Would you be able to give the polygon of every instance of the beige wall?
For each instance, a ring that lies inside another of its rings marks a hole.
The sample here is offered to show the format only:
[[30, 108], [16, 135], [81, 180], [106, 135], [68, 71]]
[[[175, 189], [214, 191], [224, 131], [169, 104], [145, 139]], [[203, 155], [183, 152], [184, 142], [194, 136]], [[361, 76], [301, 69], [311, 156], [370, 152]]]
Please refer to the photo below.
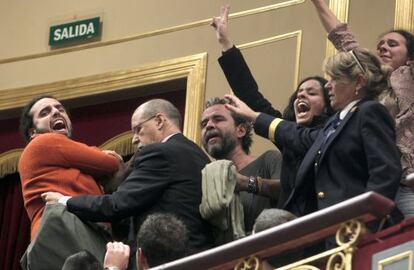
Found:
[[[243, 0], [222, 1], [182, 0], [158, 0], [144, 1], [128, 0], [116, 1], [110, 0], [66, 1], [44, 0], [38, 1], [16, 0], [10, 1], [0, 0], [0, 35], [2, 39], [0, 46], [0, 100], [14, 98], [9, 95], [2, 95], [2, 91], [17, 88], [13, 91], [26, 91], [22, 87], [38, 85], [84, 77], [90, 75], [129, 69], [157, 62], [206, 52], [208, 56], [205, 98], [222, 95], [229, 92], [229, 88], [216, 60], [220, 53], [220, 47], [217, 43], [213, 29], [202, 21], [199, 26], [143, 38], [137, 38], [124, 42], [116, 42], [128, 37], [138, 37], [143, 33], [208, 19], [217, 14], [221, 3], [231, 3], [231, 13], [246, 11], [287, 1], [279, 0], [274, 1], [266, 0], [259, 1]], [[321, 74], [321, 64], [326, 52], [325, 34], [321, 26], [311, 3], [307, 1], [288, 7], [236, 18], [230, 21], [231, 33], [235, 44], [244, 44], [296, 31], [301, 30], [301, 50], [299, 59], [296, 50], [299, 38], [295, 37], [247, 48], [243, 52], [257, 80], [263, 94], [268, 97], [276, 107], [282, 109], [294, 87], [295, 79], [311, 75]], [[349, 0], [349, 23], [363, 47], [374, 48], [377, 36], [382, 32], [393, 27], [394, 23], [395, 3], [403, 0]], [[56, 50], [53, 56], [47, 42], [49, 26], [89, 17], [100, 16], [103, 23], [102, 39], [95, 47], [62, 53]], [[257, 154], [273, 146], [263, 139], [257, 139], [253, 152]], [[98, 45], [110, 41], [115, 41], [113, 45], [103, 46]], [[300, 66], [296, 67], [296, 60], [300, 60]]]

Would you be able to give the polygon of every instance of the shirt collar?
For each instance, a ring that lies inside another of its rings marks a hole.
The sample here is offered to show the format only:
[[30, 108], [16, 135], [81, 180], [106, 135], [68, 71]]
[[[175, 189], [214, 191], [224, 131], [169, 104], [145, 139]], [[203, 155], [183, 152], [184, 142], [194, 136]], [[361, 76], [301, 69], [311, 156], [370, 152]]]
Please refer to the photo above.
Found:
[[340, 120], [343, 120], [354, 105], [360, 101], [362, 99], [358, 99], [356, 100], [355, 100], [351, 102], [342, 110], [341, 111], [339, 115]]

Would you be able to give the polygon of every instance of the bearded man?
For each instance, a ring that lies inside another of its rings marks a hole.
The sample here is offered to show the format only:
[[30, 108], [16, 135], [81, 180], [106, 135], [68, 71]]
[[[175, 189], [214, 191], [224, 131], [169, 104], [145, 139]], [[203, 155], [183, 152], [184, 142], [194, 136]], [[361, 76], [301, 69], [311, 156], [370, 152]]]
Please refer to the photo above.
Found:
[[60, 102], [51, 96], [39, 96], [32, 99], [23, 109], [20, 122], [20, 129], [27, 144], [21, 156], [19, 163], [19, 171], [21, 179], [23, 197], [26, 210], [31, 221], [31, 240], [35, 238], [41, 221], [45, 205], [41, 197], [42, 193], [52, 190], [70, 196], [82, 194], [103, 194], [101, 188], [93, 178], [112, 173], [117, 171], [122, 158], [113, 151], [103, 151], [98, 148], [85, 145], [71, 139], [72, 131], [72, 124], [65, 108]]
[[205, 109], [202, 115], [201, 126], [203, 147], [213, 158], [231, 160], [239, 173], [237, 177], [236, 191], [240, 193], [242, 203], [244, 212], [244, 223], [246, 232], [250, 233], [257, 217], [264, 209], [276, 207], [280, 188], [280, 183], [281, 155], [279, 151], [270, 150], [257, 157], [250, 154], [250, 149], [252, 142], [252, 128], [251, 123], [243, 119], [232, 114], [224, 105], [230, 101], [216, 97], [206, 102]]

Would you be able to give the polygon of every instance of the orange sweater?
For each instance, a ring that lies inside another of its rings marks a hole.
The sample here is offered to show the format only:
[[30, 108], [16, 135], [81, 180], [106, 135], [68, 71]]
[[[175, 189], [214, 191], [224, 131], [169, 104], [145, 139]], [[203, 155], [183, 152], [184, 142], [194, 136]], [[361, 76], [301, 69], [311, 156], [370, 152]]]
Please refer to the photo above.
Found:
[[91, 147], [81, 143], [73, 141], [64, 135], [55, 133], [46, 133], [35, 137], [26, 147], [23, 152], [19, 162], [19, 169], [22, 186], [22, 191], [26, 210], [31, 221], [31, 239], [33, 240], [37, 232], [41, 219], [45, 204], [41, 198], [41, 194], [48, 191], [58, 192], [68, 196], [91, 194], [98, 195], [102, 194], [102, 190], [94, 180], [94, 176], [105, 174], [113, 173], [118, 169], [119, 161], [116, 157], [107, 154], [95, 147]]

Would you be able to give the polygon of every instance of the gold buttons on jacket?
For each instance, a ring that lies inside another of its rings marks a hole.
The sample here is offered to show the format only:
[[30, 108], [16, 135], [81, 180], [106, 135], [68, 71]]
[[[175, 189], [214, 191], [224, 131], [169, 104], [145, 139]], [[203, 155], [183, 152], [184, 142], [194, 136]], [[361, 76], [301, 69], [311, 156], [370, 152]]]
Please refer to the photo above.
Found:
[[317, 196], [319, 200], [320, 198], [321, 200], [324, 199], [325, 195], [325, 193], [323, 192], [318, 192]]

